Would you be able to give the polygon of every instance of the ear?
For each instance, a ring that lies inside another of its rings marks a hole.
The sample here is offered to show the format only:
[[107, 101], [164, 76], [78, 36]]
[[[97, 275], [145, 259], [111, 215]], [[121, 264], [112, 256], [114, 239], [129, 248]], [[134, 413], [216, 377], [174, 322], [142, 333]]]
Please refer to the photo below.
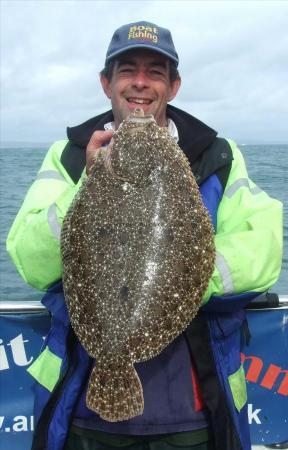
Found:
[[182, 78], [178, 77], [172, 83], [171, 81], [170, 88], [170, 94], [168, 98], [168, 101], [172, 101], [175, 97], [176, 96], [181, 85], [181, 79]]
[[100, 81], [104, 92], [109, 99], [111, 98], [111, 87], [110, 82], [105, 76], [101, 74], [100, 77]]

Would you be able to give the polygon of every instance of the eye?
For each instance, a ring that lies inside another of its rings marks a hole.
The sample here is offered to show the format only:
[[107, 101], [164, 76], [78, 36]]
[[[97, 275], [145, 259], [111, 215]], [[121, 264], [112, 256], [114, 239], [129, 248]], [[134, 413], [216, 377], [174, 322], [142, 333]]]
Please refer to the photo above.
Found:
[[132, 73], [133, 69], [132, 67], [127, 67], [123, 66], [125, 67], [120, 67], [118, 71], [120, 73], [125, 73], [123, 74], [128, 73]]
[[150, 70], [150, 75], [154, 77], [161, 78], [166, 78], [166, 71], [162, 70], [164, 69], [158, 68], [160, 69], [156, 68], [154, 68]]

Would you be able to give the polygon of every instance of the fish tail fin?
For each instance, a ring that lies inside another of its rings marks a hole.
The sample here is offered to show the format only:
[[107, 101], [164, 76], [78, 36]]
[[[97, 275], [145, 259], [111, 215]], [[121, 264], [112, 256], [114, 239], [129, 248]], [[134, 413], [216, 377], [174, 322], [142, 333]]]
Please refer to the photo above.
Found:
[[144, 403], [142, 387], [137, 373], [132, 363], [125, 363], [125, 365], [105, 365], [97, 364], [93, 369], [90, 377], [86, 399], [86, 403], [88, 408], [99, 414], [101, 418], [107, 421], [112, 422], [127, 420], [143, 413], [144, 407]]

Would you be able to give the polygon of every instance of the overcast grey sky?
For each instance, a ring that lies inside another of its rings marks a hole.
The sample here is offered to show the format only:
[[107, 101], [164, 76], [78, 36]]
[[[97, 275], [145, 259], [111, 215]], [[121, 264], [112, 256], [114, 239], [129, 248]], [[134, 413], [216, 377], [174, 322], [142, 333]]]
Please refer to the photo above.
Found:
[[179, 70], [182, 76], [182, 87], [173, 104], [189, 112], [219, 131], [220, 135], [233, 138], [240, 142], [288, 142], [288, 1], [229, 1], [155, 0], [151, 1], [91, 0], [37, 0], [1, 0], [1, 141], [51, 142], [65, 137], [66, 126], [73, 126], [109, 108], [109, 104], [101, 89], [98, 79], [98, 73], [102, 68], [107, 47], [113, 32], [120, 25], [138, 20], [147, 20], [170, 29], [180, 58]]

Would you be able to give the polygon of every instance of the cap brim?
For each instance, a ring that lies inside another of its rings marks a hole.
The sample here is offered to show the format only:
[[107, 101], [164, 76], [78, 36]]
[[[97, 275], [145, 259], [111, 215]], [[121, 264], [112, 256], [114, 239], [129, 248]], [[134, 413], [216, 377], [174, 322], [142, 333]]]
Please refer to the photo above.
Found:
[[175, 62], [178, 67], [179, 61], [179, 59], [175, 56], [173, 56], [169, 53], [164, 50], [148, 44], [133, 44], [135, 45], [130, 45], [120, 49], [110, 54], [109, 57], [106, 57], [105, 64], [113, 59], [117, 56], [128, 51], [131, 51], [135, 49], [140, 48], [148, 49], [157, 53], [164, 55]]

